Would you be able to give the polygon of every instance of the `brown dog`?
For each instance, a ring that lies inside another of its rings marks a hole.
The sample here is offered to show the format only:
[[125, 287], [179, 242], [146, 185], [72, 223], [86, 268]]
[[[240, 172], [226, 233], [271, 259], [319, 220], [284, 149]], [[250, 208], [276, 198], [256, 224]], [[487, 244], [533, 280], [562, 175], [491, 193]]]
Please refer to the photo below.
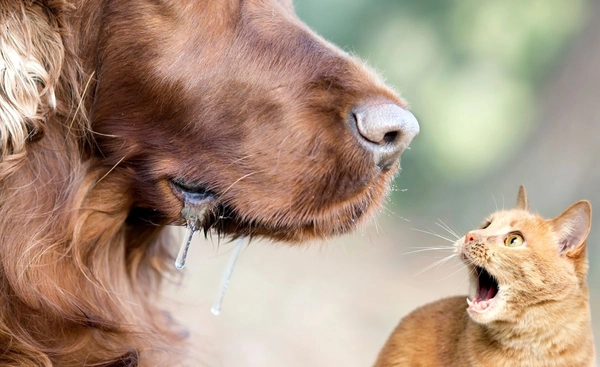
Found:
[[420, 129], [415, 119], [405, 108], [405, 103], [360, 62], [319, 38], [295, 17], [290, 0], [234, 0], [212, 1], [170, 0], [0, 0], [0, 302], [0, 363], [4, 366], [130, 366], [156, 363], [159, 354], [175, 345], [178, 337], [170, 331], [153, 301], [163, 273], [172, 268], [173, 250], [160, 233], [167, 224], [183, 224], [183, 206], [202, 203], [207, 209], [199, 220], [203, 230], [231, 236], [262, 236], [295, 242], [349, 232], [378, 208], [384, 199], [402, 153]]

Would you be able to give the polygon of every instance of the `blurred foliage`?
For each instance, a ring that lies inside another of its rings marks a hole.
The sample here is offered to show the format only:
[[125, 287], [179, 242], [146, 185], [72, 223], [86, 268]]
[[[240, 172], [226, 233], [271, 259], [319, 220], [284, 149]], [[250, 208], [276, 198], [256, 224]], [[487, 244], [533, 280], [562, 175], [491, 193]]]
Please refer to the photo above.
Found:
[[402, 177], [401, 188], [411, 187], [412, 197], [423, 197], [441, 182], [457, 184], [478, 178], [490, 173], [514, 156], [534, 128], [538, 95], [560, 61], [571, 39], [577, 35], [584, 21], [589, 2], [582, 0], [485, 1], [471, 0], [436, 1], [432, 0], [332, 0], [325, 2], [317, 0], [295, 0], [295, 8], [300, 17], [321, 35], [351, 52], [355, 52], [382, 73], [389, 83], [395, 86], [409, 102], [412, 110], [421, 123], [421, 134], [413, 144], [411, 151], [403, 155], [402, 167], [411, 174]]

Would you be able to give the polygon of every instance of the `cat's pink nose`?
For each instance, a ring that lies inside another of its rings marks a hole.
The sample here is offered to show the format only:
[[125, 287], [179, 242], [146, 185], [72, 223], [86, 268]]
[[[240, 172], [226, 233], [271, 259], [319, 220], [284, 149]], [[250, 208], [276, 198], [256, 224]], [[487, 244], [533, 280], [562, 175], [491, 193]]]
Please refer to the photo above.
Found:
[[476, 234], [472, 232], [468, 232], [465, 236], [465, 243], [472, 242], [476, 241], [477, 240], [477, 236]]

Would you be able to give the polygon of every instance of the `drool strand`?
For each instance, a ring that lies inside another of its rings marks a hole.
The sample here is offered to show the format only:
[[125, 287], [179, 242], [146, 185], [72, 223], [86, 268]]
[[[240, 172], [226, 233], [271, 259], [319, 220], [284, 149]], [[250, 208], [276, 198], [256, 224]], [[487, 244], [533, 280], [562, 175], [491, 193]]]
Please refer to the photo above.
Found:
[[195, 232], [194, 226], [187, 225], [186, 229], [186, 233], [184, 237], [183, 242], [176, 258], [175, 265], [177, 269], [183, 269], [185, 265], [188, 252], [191, 241]]
[[240, 252], [244, 241], [244, 237], [240, 237], [237, 242], [236, 246], [228, 264], [223, 277], [220, 287], [219, 293], [211, 309], [211, 313], [214, 315], [219, 315], [221, 311], [222, 303], [229, 284], [230, 280], [235, 264]]
[[186, 201], [184, 207], [181, 212], [182, 217], [186, 222], [186, 235], [185, 235], [181, 246], [175, 261], [175, 265], [177, 269], [183, 269], [185, 265], [191, 241], [195, 232], [202, 227], [202, 223], [206, 215], [206, 213], [210, 208], [209, 200], [202, 200], [204, 201], [190, 203]]

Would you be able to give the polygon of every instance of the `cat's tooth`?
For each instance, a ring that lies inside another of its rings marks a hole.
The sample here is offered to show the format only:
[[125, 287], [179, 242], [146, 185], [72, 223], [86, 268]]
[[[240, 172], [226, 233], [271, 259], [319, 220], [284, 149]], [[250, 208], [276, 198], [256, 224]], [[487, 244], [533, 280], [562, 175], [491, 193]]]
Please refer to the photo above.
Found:
[[474, 305], [474, 304], [467, 296], [466, 300], [470, 308], [471, 307]]

